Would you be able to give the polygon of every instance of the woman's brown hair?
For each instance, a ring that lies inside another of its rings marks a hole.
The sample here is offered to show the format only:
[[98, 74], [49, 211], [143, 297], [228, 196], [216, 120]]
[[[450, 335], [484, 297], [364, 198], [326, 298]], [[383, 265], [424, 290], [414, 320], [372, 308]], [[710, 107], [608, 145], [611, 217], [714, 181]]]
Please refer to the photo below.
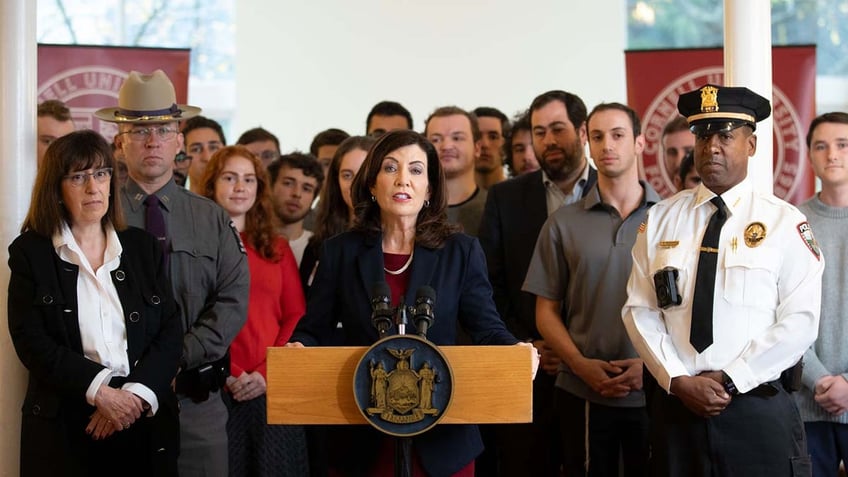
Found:
[[430, 191], [430, 200], [418, 213], [416, 224], [416, 243], [429, 248], [440, 248], [447, 238], [458, 230], [455, 225], [448, 223], [446, 211], [447, 205], [445, 177], [439, 161], [436, 149], [422, 134], [409, 130], [393, 130], [382, 135], [370, 150], [351, 187], [351, 196], [355, 211], [355, 221], [352, 229], [375, 234], [381, 233], [381, 211], [379, 205], [371, 199], [370, 189], [375, 185], [384, 158], [391, 153], [403, 147], [413, 145], [418, 146], [427, 155], [427, 172]]
[[[61, 230], [63, 222], [70, 224], [71, 218], [63, 203], [61, 186], [65, 176], [71, 173], [91, 169], [114, 168], [115, 164], [110, 144], [99, 134], [91, 130], [79, 130], [58, 138], [46, 150], [44, 160], [37, 173], [28, 212], [21, 228], [21, 233], [30, 230], [46, 237], [50, 237]], [[126, 229], [126, 225], [116, 187], [115, 174], [111, 175], [107, 212], [101, 220], [103, 226], [110, 222], [117, 231]]]
[[335, 235], [348, 230], [351, 226], [350, 213], [341, 193], [339, 177], [343, 157], [350, 152], [356, 150], [362, 150], [367, 152], [376, 141], [374, 137], [364, 136], [351, 136], [343, 141], [335, 152], [322, 188], [316, 217], [314, 234], [310, 239], [310, 245], [320, 251], [320, 246], [323, 241]]

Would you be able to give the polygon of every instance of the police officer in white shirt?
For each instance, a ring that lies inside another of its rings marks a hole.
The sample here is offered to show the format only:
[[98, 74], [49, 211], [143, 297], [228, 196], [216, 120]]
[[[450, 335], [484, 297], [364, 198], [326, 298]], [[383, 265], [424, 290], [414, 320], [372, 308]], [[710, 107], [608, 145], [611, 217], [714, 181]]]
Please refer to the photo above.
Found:
[[652, 476], [794, 476], [811, 474], [802, 423], [780, 375], [794, 366], [816, 337], [824, 260], [804, 216], [793, 206], [769, 194], [755, 191], [747, 174], [747, 162], [756, 150], [755, 123], [770, 116], [770, 101], [745, 88], [708, 85], [679, 97], [678, 108], [696, 136], [695, 165], [703, 184], [656, 204], [650, 211], [632, 251], [633, 266], [627, 289], [628, 298], [622, 313], [629, 336], [656, 382], [648, 399], [652, 423]]

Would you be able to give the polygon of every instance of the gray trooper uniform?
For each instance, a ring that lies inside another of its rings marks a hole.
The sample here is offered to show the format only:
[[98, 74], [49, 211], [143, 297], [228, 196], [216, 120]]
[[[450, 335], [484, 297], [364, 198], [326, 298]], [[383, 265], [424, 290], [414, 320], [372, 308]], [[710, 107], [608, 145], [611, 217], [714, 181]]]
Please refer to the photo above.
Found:
[[[220, 359], [224, 356], [231, 342], [246, 321], [249, 290], [249, 272], [245, 253], [238, 234], [226, 212], [212, 201], [192, 193], [178, 186], [172, 180], [154, 194], [160, 199], [168, 232], [168, 253], [169, 273], [175, 298], [180, 308], [184, 331], [182, 367], [183, 372]], [[218, 391], [214, 391], [206, 401], [198, 402], [178, 393], [181, 409], [180, 421], [181, 437], [180, 475], [226, 475], [228, 450], [226, 428], [227, 410]], [[146, 193], [130, 178], [121, 195], [122, 204], [128, 225], [144, 228]]]

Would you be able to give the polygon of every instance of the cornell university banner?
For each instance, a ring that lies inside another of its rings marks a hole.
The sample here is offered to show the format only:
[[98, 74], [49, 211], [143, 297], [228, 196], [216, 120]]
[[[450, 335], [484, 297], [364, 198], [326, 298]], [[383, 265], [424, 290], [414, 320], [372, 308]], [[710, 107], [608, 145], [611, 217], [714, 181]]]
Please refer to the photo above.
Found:
[[102, 122], [93, 116], [93, 112], [101, 108], [116, 106], [119, 89], [131, 70], [149, 73], [161, 68], [173, 82], [178, 104], [187, 103], [187, 97], [190, 57], [190, 50], [152, 48], [66, 45], [54, 45], [38, 44], [38, 103], [54, 98], [65, 103], [70, 109], [77, 129], [94, 129], [111, 141], [117, 131], [117, 126], [112, 123]]
[[[678, 96], [682, 93], [696, 89], [706, 83], [723, 85], [723, 52], [721, 48], [699, 49], [631, 51], [625, 53], [627, 76], [628, 104], [642, 117], [642, 128], [646, 143], [642, 159], [643, 170], [647, 180], [662, 197], [669, 197], [675, 190], [673, 182], [664, 166], [661, 138], [664, 126], [678, 114], [676, 107]], [[794, 204], [799, 204], [814, 194], [815, 177], [808, 163], [805, 143], [806, 129], [815, 115], [815, 46], [810, 46], [773, 47], [773, 97], [771, 101], [774, 135], [774, 194]]]

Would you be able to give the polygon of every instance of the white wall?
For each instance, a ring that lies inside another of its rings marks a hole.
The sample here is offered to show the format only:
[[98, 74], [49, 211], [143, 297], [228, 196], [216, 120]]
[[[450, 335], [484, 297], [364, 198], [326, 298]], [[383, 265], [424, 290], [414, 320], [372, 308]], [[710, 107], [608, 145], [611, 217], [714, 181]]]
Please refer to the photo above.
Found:
[[580, 95], [589, 108], [601, 101], [626, 101], [624, 54], [626, 43], [625, 1], [619, 0], [536, 0], [525, 2], [513, 0], [251, 0], [237, 2], [237, 55], [236, 110], [231, 129], [234, 142], [242, 131], [260, 124], [279, 136], [284, 151], [292, 148], [307, 149], [315, 133], [330, 127], [339, 127], [352, 134], [364, 134], [366, 114], [375, 103], [386, 99], [400, 102], [412, 112], [416, 130], [422, 130], [427, 115], [438, 106], [454, 104], [469, 110], [481, 105], [498, 107], [508, 115], [527, 108], [535, 95], [551, 89], [562, 89]]

